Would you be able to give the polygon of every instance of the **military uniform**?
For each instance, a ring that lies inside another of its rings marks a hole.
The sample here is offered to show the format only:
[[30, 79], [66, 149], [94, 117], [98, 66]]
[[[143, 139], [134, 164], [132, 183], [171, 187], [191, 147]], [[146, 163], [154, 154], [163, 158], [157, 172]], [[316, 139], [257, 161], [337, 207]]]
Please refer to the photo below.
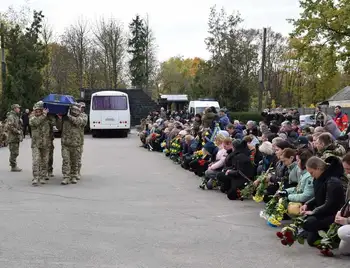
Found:
[[[78, 164], [78, 175], [77, 179], [80, 180], [81, 176], [81, 174], [82, 158], [83, 151], [84, 141], [85, 124], [81, 129], [82, 143], [80, 150], [81, 154], [80, 160]], [[87, 122], [88, 120], [88, 116], [83, 110], [85, 107], [85, 103], [81, 102], [80, 101], [79, 105], [82, 111], [81, 112], [81, 116], [83, 116], [85, 121]]]
[[62, 123], [61, 152], [63, 161], [62, 166], [63, 180], [60, 184], [66, 185], [70, 182], [74, 184], [77, 183], [78, 176], [79, 170], [79, 163], [81, 160], [81, 151], [83, 143], [84, 138], [82, 134], [82, 128], [84, 128], [87, 123], [86, 119], [81, 113], [79, 105], [73, 105], [70, 109], [69, 115], [62, 117]]
[[15, 111], [15, 109], [20, 108], [20, 105], [16, 104], [15, 104], [11, 106], [11, 110], [7, 115], [7, 128], [6, 126], [8, 133], [8, 142], [10, 154], [9, 160], [12, 172], [18, 172], [22, 170], [17, 166], [17, 158], [19, 154], [19, 147], [20, 143], [23, 139], [22, 132], [22, 128], [21, 121], [19, 115], [20, 114]]
[[[34, 114], [30, 116], [29, 120], [29, 124], [31, 128], [32, 134], [31, 146], [32, 148], [32, 167], [33, 177], [32, 184], [37, 185], [38, 183], [45, 184], [45, 182], [48, 178], [48, 164], [50, 147], [51, 139], [50, 135], [51, 123], [46, 113], [43, 113], [39, 115]], [[37, 102], [33, 108], [34, 111], [43, 110], [43, 102]]]
[[50, 128], [50, 139], [49, 152], [48, 169], [48, 177], [53, 177], [53, 163], [54, 145], [54, 133], [53, 128], [56, 124], [56, 120], [53, 116], [49, 116]]

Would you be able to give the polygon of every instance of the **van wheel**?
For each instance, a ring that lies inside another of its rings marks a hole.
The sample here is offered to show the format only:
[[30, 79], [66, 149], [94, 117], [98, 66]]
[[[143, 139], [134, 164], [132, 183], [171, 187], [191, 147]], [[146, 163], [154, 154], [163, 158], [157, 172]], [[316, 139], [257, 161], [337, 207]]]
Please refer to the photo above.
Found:
[[95, 138], [97, 137], [97, 132], [93, 130], [92, 133], [92, 137]]
[[124, 130], [122, 133], [122, 137], [125, 138], [129, 137], [128, 136], [129, 130]]

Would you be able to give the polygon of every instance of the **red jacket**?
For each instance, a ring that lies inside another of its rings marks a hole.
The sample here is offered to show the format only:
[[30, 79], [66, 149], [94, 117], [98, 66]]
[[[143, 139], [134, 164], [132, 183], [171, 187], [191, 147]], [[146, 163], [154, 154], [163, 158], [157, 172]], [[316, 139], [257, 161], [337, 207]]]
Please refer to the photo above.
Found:
[[346, 114], [340, 113], [339, 114], [335, 116], [334, 120], [337, 126], [342, 132], [347, 130], [348, 126], [348, 116]]

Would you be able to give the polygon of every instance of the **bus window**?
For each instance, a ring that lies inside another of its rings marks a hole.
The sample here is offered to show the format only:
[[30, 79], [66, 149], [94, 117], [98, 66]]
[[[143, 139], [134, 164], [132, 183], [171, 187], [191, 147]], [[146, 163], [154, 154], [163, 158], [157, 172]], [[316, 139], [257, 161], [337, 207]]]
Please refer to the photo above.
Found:
[[127, 110], [128, 108], [127, 100], [126, 96], [94, 96], [92, 102], [93, 100], [92, 106], [92, 110]]

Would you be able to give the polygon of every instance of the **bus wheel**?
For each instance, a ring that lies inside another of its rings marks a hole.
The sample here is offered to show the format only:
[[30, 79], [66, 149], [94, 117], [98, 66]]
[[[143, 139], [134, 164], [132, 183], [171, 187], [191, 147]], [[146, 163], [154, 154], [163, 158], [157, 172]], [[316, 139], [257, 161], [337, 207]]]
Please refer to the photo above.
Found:
[[125, 138], [127, 138], [129, 133], [129, 130], [124, 130], [122, 133], [122, 137]]

